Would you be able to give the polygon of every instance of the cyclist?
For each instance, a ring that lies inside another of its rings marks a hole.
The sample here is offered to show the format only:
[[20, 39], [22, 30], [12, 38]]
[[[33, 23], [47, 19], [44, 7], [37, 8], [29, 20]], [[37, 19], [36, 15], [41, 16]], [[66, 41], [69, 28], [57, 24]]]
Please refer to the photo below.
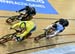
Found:
[[31, 20], [32, 19], [35, 14], [36, 16], [36, 11], [34, 7], [26, 6], [24, 8], [16, 12], [20, 12], [25, 11], [24, 14], [24, 15], [21, 20], [23, 21], [27, 20]]
[[33, 23], [35, 22], [29, 21], [19, 21], [21, 22], [14, 24], [13, 27], [12, 25], [10, 29], [16, 29], [17, 30], [17, 34], [14, 36], [17, 41], [21, 41], [25, 39], [23, 38], [29, 38], [27, 37], [31, 36], [32, 32], [35, 31], [36, 27], [37, 26]]
[[[33, 39], [37, 42], [38, 40], [44, 37], [49, 38], [56, 36], [58, 34], [64, 31], [64, 29], [69, 25], [69, 21], [67, 19], [64, 19], [62, 18], [58, 20], [51, 25], [50, 25], [45, 28], [45, 30], [48, 30], [49, 31], [49, 28], [51, 33], [46, 35], [46, 36], [43, 36], [43, 37], [40, 36], [38, 36]], [[51, 34], [52, 33], [52, 34]]]
[[[51, 28], [53, 30], [53, 34], [51, 36], [51, 34], [46, 36], [47, 38], [56, 36], [58, 34], [64, 31], [65, 28], [69, 25], [69, 21], [66, 19], [60, 18], [62, 19], [60, 19], [53, 24]], [[51, 27], [49, 26], [45, 29], [49, 29]]]

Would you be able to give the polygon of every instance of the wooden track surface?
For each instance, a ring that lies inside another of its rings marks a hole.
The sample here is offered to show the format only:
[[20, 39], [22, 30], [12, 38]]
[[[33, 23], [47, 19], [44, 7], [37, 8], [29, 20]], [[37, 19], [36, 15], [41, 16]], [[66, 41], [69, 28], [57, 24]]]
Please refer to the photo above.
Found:
[[[75, 20], [69, 20], [70, 24], [69, 27], [66, 28], [65, 31], [60, 34], [61, 35], [63, 35], [63, 36], [59, 36], [51, 39], [49, 41], [44, 38], [42, 40], [41, 39], [39, 43], [34, 43], [33, 39], [28, 39], [21, 43], [15, 42], [16, 41], [11, 41], [5, 44], [7, 45], [5, 46], [0, 45], [0, 54], [7, 54], [5, 53], [10, 52], [18, 50], [30, 48], [42, 46], [48, 44], [50, 44], [59, 43], [67, 41], [74, 41], [75, 39], [75, 35], [71, 35], [74, 34], [75, 34]], [[75, 0], [49, 0], [49, 2], [53, 5], [51, 6], [55, 6], [54, 7], [58, 12], [60, 14], [56, 15], [52, 15], [51, 13], [51, 15], [47, 14], [49, 15], [45, 14], [38, 14], [34, 17], [37, 18], [51, 18], [58, 19], [63, 17], [64, 18], [70, 19], [74, 19], [75, 15], [74, 16], [75, 12], [75, 2], [74, 4]], [[43, 33], [43, 30], [42, 29], [44, 28], [55, 21], [57, 20], [49, 19], [50, 20], [44, 19], [34, 19], [32, 20], [36, 23], [37, 27], [36, 31], [33, 33], [31, 37], [33, 37], [37, 36], [42, 33]], [[8, 18], [0, 18], [0, 37], [2, 37], [2, 36], [13, 32], [15, 31], [9, 30], [10, 26], [11, 25], [6, 24], [5, 20]], [[52, 47], [57, 47], [60, 45], [55, 45], [57, 46], [46, 47], [38, 49], [27, 51], [22, 52], [18, 53], [15, 54], [26, 54], [32, 52], [41, 50], [45, 49], [54, 48]], [[9, 16], [16, 15], [16, 13], [7, 11], [0, 11], [0, 16]], [[64, 35], [62, 34], [67, 34], [68, 35]], [[61, 45], [59, 46], [63, 46], [65, 45]], [[72, 44], [74, 44], [73, 42]]]

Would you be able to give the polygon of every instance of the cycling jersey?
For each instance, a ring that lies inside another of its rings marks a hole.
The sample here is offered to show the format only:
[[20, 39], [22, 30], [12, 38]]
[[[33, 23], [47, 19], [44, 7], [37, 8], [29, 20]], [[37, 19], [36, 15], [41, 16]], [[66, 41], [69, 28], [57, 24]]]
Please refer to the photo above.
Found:
[[64, 29], [63, 25], [62, 25], [58, 23], [55, 25], [57, 25], [56, 30], [58, 32], [62, 32]]
[[[24, 36], [25, 38], [27, 34], [32, 32], [35, 31], [36, 27], [37, 26], [33, 23], [35, 22], [29, 21], [22, 21], [18, 23], [17, 23], [12, 26], [12, 28], [17, 28], [15, 27], [21, 26], [21, 29], [22, 28], [26, 27], [26, 29], [23, 33], [19, 34], [16, 35], [16, 36], [21, 38], [21, 40]], [[23, 24], [21, 23], [25, 23], [25, 25]], [[21, 25], [21, 24], [22, 24], [23, 25]]]

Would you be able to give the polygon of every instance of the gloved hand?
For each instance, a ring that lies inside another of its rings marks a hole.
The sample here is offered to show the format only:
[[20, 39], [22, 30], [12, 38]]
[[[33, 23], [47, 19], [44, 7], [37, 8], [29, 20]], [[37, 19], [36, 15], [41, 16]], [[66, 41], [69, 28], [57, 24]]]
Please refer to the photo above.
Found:
[[20, 11], [15, 11], [18, 12]]
[[13, 29], [11, 26], [10, 29]]
[[20, 29], [16, 29], [16, 32], [21, 32], [23, 30]]

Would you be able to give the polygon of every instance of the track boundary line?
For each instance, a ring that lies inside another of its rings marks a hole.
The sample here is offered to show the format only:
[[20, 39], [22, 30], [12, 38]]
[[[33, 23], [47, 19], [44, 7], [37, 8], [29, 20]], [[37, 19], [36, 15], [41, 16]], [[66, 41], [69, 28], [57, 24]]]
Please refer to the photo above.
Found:
[[20, 50], [19, 50], [12, 52], [6, 53], [8, 54], [12, 54], [21, 52], [31, 50], [41, 48], [51, 46], [59, 45], [71, 43], [75, 43], [75, 41], [73, 41], [67, 42], [69, 41], [65, 42], [59, 43], [48, 45], [37, 47], [31, 48]]
[[[35, 19], [40, 19], [43, 20], [41, 19], [46, 20], [58, 20], [58, 18], [32, 18]], [[12, 16], [0, 16], [0, 18], [7, 18]], [[74, 21], [75, 19], [67, 19], [70, 20]], [[62, 18], [62, 17], [61, 16], [61, 18]]]
[[[75, 34], [63, 34], [55, 36], [54, 37], [61, 36], [74, 36]], [[30, 37], [27, 39], [32, 39], [36, 37], [34, 37]], [[52, 37], [52, 38], [53, 38], [53, 37]]]

